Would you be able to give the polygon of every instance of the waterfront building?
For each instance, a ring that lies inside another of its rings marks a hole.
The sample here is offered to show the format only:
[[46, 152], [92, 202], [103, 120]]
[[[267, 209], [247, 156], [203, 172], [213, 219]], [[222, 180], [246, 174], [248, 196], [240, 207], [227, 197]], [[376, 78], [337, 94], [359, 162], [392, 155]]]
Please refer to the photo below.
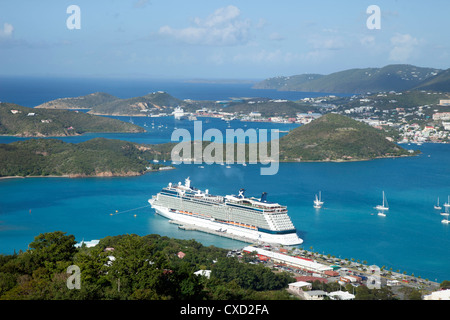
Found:
[[259, 248], [252, 246], [243, 247], [243, 251], [249, 253], [256, 252], [256, 254], [265, 256], [269, 258], [276, 263], [284, 263], [295, 268], [301, 269], [310, 272], [320, 274], [325, 274], [326, 271], [333, 271], [332, 267], [312, 261], [307, 260], [272, 251]]
[[427, 295], [424, 296], [423, 300], [450, 300], [450, 289], [446, 289], [448, 290], [443, 290], [432, 292], [431, 294]]

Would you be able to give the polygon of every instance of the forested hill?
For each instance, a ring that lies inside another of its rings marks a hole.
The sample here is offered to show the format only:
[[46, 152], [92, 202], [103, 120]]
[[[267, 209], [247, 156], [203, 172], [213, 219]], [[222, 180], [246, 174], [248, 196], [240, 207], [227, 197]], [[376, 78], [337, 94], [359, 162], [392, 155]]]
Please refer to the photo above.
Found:
[[310, 74], [276, 77], [264, 80], [256, 84], [253, 88], [260, 89], [273, 89], [285, 91], [321, 92], [328, 93], [356, 93], [400, 91], [410, 90], [437, 76], [443, 71], [439, 69], [416, 67], [417, 66], [397, 64], [399, 65], [389, 65], [382, 68], [365, 68], [344, 70], [326, 75]]
[[5, 144], [0, 144], [0, 177], [11, 176], [23, 177], [30, 176], [55, 176], [78, 177], [101, 176], [132, 176], [144, 174], [149, 170], [155, 168], [155, 164], [150, 164], [149, 160], [158, 159], [160, 153], [152, 148], [125, 141], [100, 138], [96, 138], [76, 144], [68, 143], [55, 139], [33, 139]]
[[47, 102], [35, 107], [38, 109], [89, 109], [88, 113], [98, 115], [115, 115], [138, 116], [147, 115], [148, 110], [171, 113], [174, 107], [181, 105], [185, 106], [187, 103], [185, 101], [178, 99], [163, 91], [157, 91], [141, 96], [123, 99], [111, 95], [106, 93], [98, 92], [83, 96], [77, 97], [61, 98]]
[[[285, 290], [289, 283], [296, 281], [286, 272], [275, 272], [261, 264], [250, 264], [245, 262], [256, 260], [252, 254], [246, 254], [240, 259], [227, 256], [228, 250], [212, 246], [205, 246], [194, 240], [180, 240], [154, 234], [143, 236], [131, 234], [105, 237], [94, 247], [76, 247], [75, 236], [59, 231], [37, 235], [29, 245], [29, 249], [14, 255], [0, 255], [0, 300], [83, 300], [87, 301], [110, 300], [152, 300], [199, 301], [200, 305], [207, 300], [280, 300], [295, 299]], [[80, 268], [80, 289], [68, 290], [67, 283], [72, 283], [67, 270], [72, 264]], [[195, 272], [201, 270], [211, 270], [210, 277], [197, 276]], [[113, 305], [109, 304], [100, 309], [103, 314]], [[168, 312], [177, 315], [181, 311], [172, 309]], [[180, 251], [185, 255], [180, 258]], [[194, 315], [193, 319], [201, 318]], [[164, 305], [171, 309], [169, 304]]]
[[88, 132], [145, 132], [143, 128], [133, 124], [114, 119], [87, 114], [83, 112], [79, 112], [64, 110], [37, 109], [25, 107], [10, 103], [0, 103], [0, 135], [12, 135], [28, 137], [70, 136], [82, 134]]
[[121, 100], [119, 98], [114, 96], [107, 93], [100, 92], [96, 92], [83, 96], [75, 97], [71, 97], [61, 98], [46, 102], [42, 104], [35, 107], [37, 109], [43, 108], [50, 109], [90, 109], [97, 105], [117, 100]]
[[366, 160], [384, 157], [393, 157], [411, 155], [408, 151], [399, 146], [393, 142], [389, 141], [383, 132], [366, 124], [338, 114], [329, 113], [307, 124], [292, 130], [288, 135], [284, 136], [280, 139], [280, 161], [339, 161]]

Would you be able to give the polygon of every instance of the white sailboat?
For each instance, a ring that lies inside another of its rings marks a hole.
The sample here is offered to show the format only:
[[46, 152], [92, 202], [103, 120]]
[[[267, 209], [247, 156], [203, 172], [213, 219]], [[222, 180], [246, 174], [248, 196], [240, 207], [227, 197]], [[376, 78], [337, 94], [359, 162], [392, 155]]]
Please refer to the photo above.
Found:
[[450, 206], [450, 196], [449, 194], [448, 199], [446, 203], [444, 203], [444, 207], [447, 208], [449, 208]]
[[448, 207], [449, 209], [448, 205], [445, 209], [445, 212], [444, 212], [440, 214], [445, 216], [445, 217], [441, 222], [445, 224], [449, 224], [450, 223], [449, 218], [449, 211]]
[[444, 218], [441, 222], [445, 224], [449, 224], [450, 222], [448, 219], [448, 217], [446, 218]]
[[386, 199], [384, 191], [382, 192], [383, 196], [383, 201], [382, 205], [377, 205], [375, 208], [378, 210], [382, 211], [389, 210], [389, 205], [388, 207], [387, 199]]
[[437, 203], [438, 204], [434, 205], [434, 209], [439, 210], [443, 209], [442, 208], [439, 204], [439, 198], [438, 196]]
[[319, 198], [316, 193], [314, 203], [314, 208], [319, 209], [321, 208], [324, 203], [321, 199], [321, 191], [319, 191]]
[[378, 214], [380, 216], [381, 216], [385, 217], [386, 215], [383, 211], [379, 211]]
[[446, 220], [448, 221], [449, 213], [449, 208], [450, 206], [445, 206], [445, 203], [444, 206], [445, 207], [444, 212], [439, 213], [443, 216], [445, 216], [447, 217], [443, 220], [442, 221], [443, 223], [445, 219]]

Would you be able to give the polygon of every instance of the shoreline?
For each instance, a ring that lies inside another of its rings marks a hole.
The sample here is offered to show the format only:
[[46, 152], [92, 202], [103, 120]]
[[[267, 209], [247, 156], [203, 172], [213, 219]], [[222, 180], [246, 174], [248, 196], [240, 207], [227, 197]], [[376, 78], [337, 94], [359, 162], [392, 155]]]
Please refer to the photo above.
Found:
[[0, 176], [0, 180], [7, 179], [15, 179], [36, 178], [69, 178], [73, 179], [80, 178], [102, 178], [107, 177], [105, 178], [118, 177], [131, 177], [140, 176], [144, 175], [148, 173], [155, 172], [172, 170], [177, 168], [170, 166], [165, 166], [159, 168], [155, 170], [147, 170], [141, 173], [137, 172], [132, 172], [125, 174], [114, 174], [110, 172], [102, 172], [94, 175], [76, 174], [55, 175], [29, 176]]

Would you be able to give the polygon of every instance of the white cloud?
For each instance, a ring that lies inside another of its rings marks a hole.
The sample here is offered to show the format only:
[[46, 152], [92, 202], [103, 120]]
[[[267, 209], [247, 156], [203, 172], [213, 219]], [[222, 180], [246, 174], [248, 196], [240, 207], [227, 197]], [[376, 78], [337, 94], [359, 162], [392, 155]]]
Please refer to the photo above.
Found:
[[229, 6], [222, 8], [217, 9], [214, 13], [209, 16], [208, 17], [202, 24], [201, 20], [197, 18], [197, 23], [200, 25], [204, 24], [203, 25], [207, 27], [214, 27], [225, 24], [235, 19], [240, 15], [240, 11], [237, 7], [230, 5]]
[[14, 31], [14, 27], [12, 25], [8, 23], [4, 23], [4, 25], [3, 29], [0, 29], [0, 38], [10, 38], [12, 35]]
[[149, 0], [139, 0], [135, 2], [133, 6], [136, 8], [143, 8], [145, 7], [150, 3]]
[[166, 36], [185, 43], [196, 45], [225, 46], [243, 44], [248, 43], [250, 23], [249, 21], [240, 19], [240, 10], [234, 6], [230, 5], [224, 8], [220, 8], [203, 20], [197, 17], [193, 19], [193, 26], [188, 27], [181, 29], [175, 29], [167, 25], [160, 28], [158, 33], [163, 36]]
[[315, 50], [338, 50], [344, 48], [344, 42], [342, 39], [335, 37], [331, 38], [321, 38], [323, 39], [315, 38], [308, 40], [308, 42], [312, 47]]
[[283, 64], [295, 62], [301, 62], [304, 57], [300, 54], [289, 52], [285, 52], [279, 49], [273, 50], [268, 50], [263, 49], [254, 52], [244, 53], [237, 53], [233, 58], [233, 62], [247, 63], [262, 64]]
[[272, 40], [276, 41], [280, 41], [285, 39], [284, 36], [283, 36], [277, 32], [273, 32], [269, 35], [269, 39]]
[[413, 37], [409, 34], [400, 34], [398, 33], [391, 38], [391, 43], [393, 47], [392, 48], [389, 55], [389, 60], [405, 63], [411, 56], [419, 43], [417, 39]]
[[372, 47], [375, 45], [375, 37], [370, 35], [366, 35], [366, 36], [361, 37], [360, 40], [361, 45], [365, 46]]

